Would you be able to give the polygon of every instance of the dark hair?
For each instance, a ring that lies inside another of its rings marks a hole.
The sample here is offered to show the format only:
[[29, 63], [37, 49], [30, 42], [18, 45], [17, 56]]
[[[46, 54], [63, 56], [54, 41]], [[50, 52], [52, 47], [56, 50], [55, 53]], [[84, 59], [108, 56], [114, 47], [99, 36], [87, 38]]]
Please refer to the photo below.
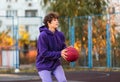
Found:
[[56, 12], [51, 12], [45, 16], [43, 22], [45, 25], [46, 26], [48, 27], [48, 22], [51, 23], [52, 19], [58, 19], [59, 16], [58, 15]]

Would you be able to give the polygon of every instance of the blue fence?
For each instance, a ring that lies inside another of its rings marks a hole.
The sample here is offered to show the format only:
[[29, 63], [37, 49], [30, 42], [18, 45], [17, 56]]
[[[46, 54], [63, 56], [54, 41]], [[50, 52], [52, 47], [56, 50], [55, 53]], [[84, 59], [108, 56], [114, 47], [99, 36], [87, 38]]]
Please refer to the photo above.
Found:
[[[79, 51], [80, 55], [78, 60], [74, 62], [69, 63], [65, 61], [61, 62], [64, 64], [62, 65], [67, 65], [72, 67], [76, 66], [92, 68], [95, 67], [105, 67], [109, 68], [116, 67], [120, 67], [120, 53], [119, 55], [120, 49], [120, 41], [119, 43], [120, 37], [120, 33], [119, 28], [120, 28], [119, 24], [117, 24], [119, 20], [117, 19], [116, 21], [116, 16], [119, 16], [118, 12], [117, 14], [101, 15], [75, 17], [73, 18], [66, 17], [62, 17], [58, 20], [60, 20], [60, 25], [59, 29], [64, 32], [64, 33], [66, 37], [66, 43], [69, 47], [71, 45], [73, 46]], [[16, 50], [15, 55], [16, 53], [16, 64], [13, 66], [16, 68], [20, 68], [18, 67], [22, 64], [34, 63], [35, 62], [35, 58], [33, 58], [34, 60], [30, 60], [30, 62], [25, 62], [26, 58], [30, 59], [31, 53], [30, 51], [34, 50], [34, 56], [36, 56], [36, 41], [39, 34], [39, 26], [43, 25], [42, 24], [42, 17], [7, 17], [1, 16], [0, 19], [1, 23], [0, 24], [0, 29], [2, 29], [0, 32], [0, 37], [2, 36], [5, 31], [6, 35], [11, 37], [13, 42], [14, 43], [10, 45], [10, 47], [5, 48], [3, 44], [2, 46], [3, 43], [1, 43], [1, 52], [0, 56], [2, 56], [2, 50], [12, 50], [10, 49]], [[0, 57], [0, 66], [2, 66], [2, 57]], [[18, 59], [18, 63], [17, 61]]]
[[[116, 56], [119, 57], [120, 55], [118, 52], [119, 52], [119, 29], [120, 24], [118, 24], [118, 18], [115, 18], [120, 16], [119, 13], [115, 13], [117, 14], [98, 15], [94, 16], [86, 16], [70, 18], [66, 18], [62, 19], [61, 25], [61, 29], [63, 26], [63, 31], [66, 30], [65, 35], [66, 33], [66, 38], [69, 34], [69, 42], [68, 45], [74, 45], [74, 47], [76, 47], [80, 53], [80, 57], [78, 61], [74, 62], [73, 62], [70, 64], [72, 67], [76, 65], [80, 66], [81, 67], [86, 67], [90, 68], [95, 67], [105, 67], [109, 68], [116, 67], [120, 67], [119, 61], [120, 61], [118, 57], [116, 60]], [[66, 19], [68, 19], [68, 22], [66, 22]], [[77, 47], [76, 44], [78, 43], [79, 43]], [[67, 25], [62, 25], [65, 23]], [[66, 29], [70, 30], [68, 32]], [[67, 32], [70, 33], [68, 34], [67, 33]]]

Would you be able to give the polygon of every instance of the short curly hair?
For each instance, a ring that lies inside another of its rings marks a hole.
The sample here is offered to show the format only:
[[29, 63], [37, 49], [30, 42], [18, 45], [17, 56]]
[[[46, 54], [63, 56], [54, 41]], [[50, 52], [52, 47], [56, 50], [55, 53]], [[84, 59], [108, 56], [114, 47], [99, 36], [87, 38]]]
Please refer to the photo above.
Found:
[[50, 24], [53, 19], [58, 19], [59, 17], [58, 13], [54, 12], [51, 12], [45, 16], [43, 22], [46, 27], [48, 27], [48, 21]]

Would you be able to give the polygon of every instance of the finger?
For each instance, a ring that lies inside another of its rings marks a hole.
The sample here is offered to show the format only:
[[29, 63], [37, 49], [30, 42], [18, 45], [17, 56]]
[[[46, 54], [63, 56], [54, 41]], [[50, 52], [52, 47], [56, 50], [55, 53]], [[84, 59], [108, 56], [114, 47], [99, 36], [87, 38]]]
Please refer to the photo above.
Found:
[[67, 52], [67, 49], [62, 50], [65, 52]]

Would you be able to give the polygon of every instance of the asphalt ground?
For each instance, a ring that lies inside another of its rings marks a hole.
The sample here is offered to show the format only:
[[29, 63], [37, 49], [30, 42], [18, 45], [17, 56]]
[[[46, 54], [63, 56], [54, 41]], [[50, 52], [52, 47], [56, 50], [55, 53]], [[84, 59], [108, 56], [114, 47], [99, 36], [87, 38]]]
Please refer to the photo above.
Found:
[[[69, 72], [65, 72], [68, 82], [120, 82], [120, 72], [105, 72], [91, 71], [71, 71]], [[0, 74], [0, 82], [42, 82], [37, 73], [34, 73], [30, 74], [32, 73], [24, 74], [19, 73], [17, 74]], [[53, 76], [53, 80], [55, 80], [52, 82], [57, 82], [55, 78]]]

